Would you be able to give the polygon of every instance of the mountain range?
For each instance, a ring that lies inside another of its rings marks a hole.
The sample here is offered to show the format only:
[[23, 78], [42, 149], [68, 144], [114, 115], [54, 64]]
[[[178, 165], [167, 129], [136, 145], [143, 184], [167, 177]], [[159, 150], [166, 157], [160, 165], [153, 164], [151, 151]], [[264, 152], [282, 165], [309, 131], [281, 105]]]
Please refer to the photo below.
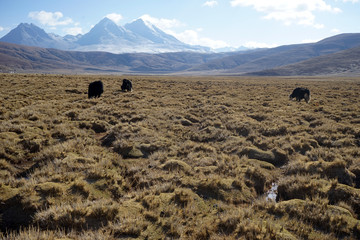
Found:
[[332, 54], [311, 58], [307, 60], [296, 63], [278, 67], [276, 68], [251, 73], [251, 75], [277, 76], [306, 75], [360, 75], [360, 47], [353, 48], [337, 52]]
[[158, 74], [166, 74], [184, 71], [195, 65], [202, 64], [217, 58], [227, 56], [235, 53], [207, 53], [187, 52], [161, 53], [157, 54], [145, 53], [130, 53], [116, 54], [105, 52], [99, 52], [65, 51], [52, 48], [44, 48], [20, 45], [10, 43], [0, 42], [0, 72], [31, 72], [54, 73], [135, 73]]
[[155, 26], [140, 18], [123, 26], [118, 25], [108, 18], [104, 18], [87, 33], [83, 35], [80, 34], [76, 36], [71, 35], [67, 35], [63, 37], [54, 34], [48, 33], [34, 24], [22, 23], [12, 30], [6, 35], [0, 39], [0, 41], [38, 47], [49, 48], [54, 48], [62, 50], [79, 51], [104, 51], [114, 53], [124, 53], [145, 52], [149, 53], [172, 52], [188, 51], [201, 52], [209, 52], [210, 48], [199, 46], [195, 46], [183, 43], [171, 35], [164, 32]]
[[[122, 27], [117, 25], [109, 19], [105, 18], [84, 35], [62, 37], [48, 33], [32, 24], [21, 24], [0, 39], [0, 71], [60, 73], [108, 73], [141, 74], [171, 74], [194, 75], [326, 75], [360, 75], [360, 33], [349, 33], [336, 35], [314, 43], [285, 45], [273, 48], [257, 49], [242, 51], [216, 53], [200, 46], [190, 46], [165, 33], [156, 27], [139, 19]], [[111, 53], [108, 49], [114, 49], [124, 53]], [[140, 50], [139, 45], [142, 49], [153, 48], [150, 52]]]
[[[187, 71], [199, 72], [202, 71], [202, 72], [222, 74], [242, 74], [262, 71], [300, 62], [317, 57], [335, 53], [360, 46], [360, 33], [348, 33], [338, 35], [324, 39], [315, 43], [297, 44], [281, 46], [267, 49], [258, 49], [249, 51], [239, 52], [238, 54], [216, 59], [200, 65], [195, 66]], [[350, 59], [355, 56], [351, 56]]]

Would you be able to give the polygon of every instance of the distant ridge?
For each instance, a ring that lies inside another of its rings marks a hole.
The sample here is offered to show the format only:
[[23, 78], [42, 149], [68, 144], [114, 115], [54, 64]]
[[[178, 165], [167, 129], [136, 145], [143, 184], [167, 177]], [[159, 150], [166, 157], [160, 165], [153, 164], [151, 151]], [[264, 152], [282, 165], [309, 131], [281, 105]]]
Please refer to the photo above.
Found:
[[136, 73], [159, 74], [165, 74], [177, 72], [185, 70], [194, 65], [206, 62], [218, 57], [222, 57], [233, 53], [203, 53], [189, 52], [167, 53], [154, 54], [146, 53], [132, 53], [116, 54], [105, 52], [94, 52], [66, 51], [48, 48], [33, 47], [9, 43], [0, 42], [0, 72], [29, 72], [52, 73], [67, 73], [71, 72], [86, 73]]
[[65, 51], [53, 49], [26, 46], [0, 42], [0, 71], [7, 72], [11, 71], [20, 72], [63, 72], [96, 73], [119, 73], [142, 74], [164, 74], [197, 75], [292, 75], [360, 75], [359, 69], [360, 55], [360, 34], [354, 33], [352, 34], [343, 34], [324, 39], [316, 43], [288, 45], [269, 49], [259, 49], [242, 52], [217, 53], [181, 52], [152, 54], [148, 53], [134, 53], [114, 54], [106, 52], [99, 52]]
[[360, 33], [350, 33], [346, 34], [342, 34], [327, 38], [315, 43], [301, 44], [288, 45], [267, 49], [257, 49], [255, 50], [242, 52], [238, 54], [217, 59], [207, 63], [188, 69], [189, 72], [197, 72], [201, 71], [214, 72], [218, 74], [231, 74], [235, 73], [239, 74], [243, 74], [251, 72], [255, 72], [287, 65], [307, 60], [312, 58], [337, 52], [355, 47], [360, 46]]
[[317, 57], [297, 63], [284, 66], [277, 68], [247, 74], [247, 75], [270, 76], [285, 76], [318, 75], [360, 75], [360, 47], [357, 47], [345, 50], [331, 54]]

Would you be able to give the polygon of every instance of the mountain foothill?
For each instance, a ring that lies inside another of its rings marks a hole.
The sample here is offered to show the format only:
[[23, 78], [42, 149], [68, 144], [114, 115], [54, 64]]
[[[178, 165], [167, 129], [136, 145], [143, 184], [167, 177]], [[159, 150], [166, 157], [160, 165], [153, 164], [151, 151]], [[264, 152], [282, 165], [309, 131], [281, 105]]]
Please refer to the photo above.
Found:
[[227, 52], [216, 52], [207, 47], [190, 45], [182, 42], [174, 37], [140, 18], [121, 27], [108, 18], [104, 18], [86, 34], [60, 36], [50, 33], [31, 23], [22, 23], [0, 39], [0, 72], [82, 73], [113, 73], [136, 74], [220, 75], [258, 75], [262, 76], [307, 75], [360, 75], [360, 33], [346, 33], [333, 36], [314, 43], [285, 45], [273, 48], [250, 49]]

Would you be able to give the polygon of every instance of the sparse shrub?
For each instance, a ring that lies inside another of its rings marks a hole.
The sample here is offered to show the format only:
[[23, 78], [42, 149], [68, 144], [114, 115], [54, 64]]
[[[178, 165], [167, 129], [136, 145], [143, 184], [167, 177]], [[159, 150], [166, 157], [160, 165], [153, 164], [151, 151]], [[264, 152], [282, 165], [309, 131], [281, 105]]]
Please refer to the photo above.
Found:
[[245, 176], [253, 183], [251, 183], [254, 187], [256, 191], [259, 195], [264, 193], [264, 190], [267, 183], [266, 181], [267, 179], [261, 171], [255, 168], [248, 168], [245, 174]]
[[235, 130], [236, 133], [241, 136], [245, 137], [249, 136], [249, 135], [251, 132], [251, 127], [250, 129], [249, 124], [243, 124], [242, 122], [242, 124], [238, 126], [237, 123], [230, 123], [227, 125], [227, 129], [231, 130]]
[[265, 129], [261, 130], [262, 134], [265, 136], [273, 136], [286, 135], [287, 133], [287, 128], [285, 126], [281, 126], [276, 128]]
[[144, 229], [146, 229], [147, 225], [143, 220], [142, 218], [135, 216], [128, 216], [124, 217], [115, 223], [110, 223], [110, 228], [113, 233], [114, 238], [139, 238]]
[[331, 186], [327, 192], [327, 198], [329, 199], [329, 203], [331, 204], [335, 204], [343, 201], [347, 203], [353, 208], [354, 212], [358, 215], [360, 214], [360, 194], [359, 190], [354, 191], [352, 188], [346, 185], [338, 184], [334, 185], [331, 185]]
[[352, 217], [357, 218], [357, 214], [354, 212], [353, 207], [346, 202], [342, 201], [341, 201], [337, 203], [336, 202], [336, 206], [340, 206], [338, 207], [348, 210]]
[[119, 212], [119, 209], [113, 204], [106, 204], [102, 205], [96, 205], [93, 207], [92, 207], [90, 211], [87, 215], [88, 220], [86, 221], [90, 221], [94, 220], [96, 223], [97, 224], [101, 225], [101, 224], [105, 225], [109, 222], [107, 221], [112, 221], [115, 219]]
[[346, 167], [346, 163], [344, 161], [340, 160], [336, 160], [332, 162], [325, 164], [325, 168], [324, 171], [327, 177], [331, 178], [335, 178], [341, 183], [351, 186], [353, 185], [353, 181], [355, 180], [355, 175], [349, 171]]
[[225, 140], [229, 135], [229, 134], [226, 130], [220, 129], [213, 127], [209, 126], [196, 132], [192, 132], [192, 134], [190, 138], [192, 141], [199, 142], [217, 142]]
[[186, 119], [184, 119], [179, 122], [184, 126], [192, 126], [193, 125], [192, 122]]
[[144, 155], [142, 151], [138, 148], [134, 146], [130, 147], [132, 148], [128, 147], [121, 149], [119, 149], [122, 154], [123, 157], [126, 158], [140, 158], [144, 157]]
[[324, 124], [322, 120], [317, 120], [315, 121], [311, 121], [309, 127], [314, 128], [320, 126]]
[[360, 188], [360, 165], [358, 164], [354, 164], [356, 165], [352, 165], [349, 169], [349, 171], [355, 175], [355, 181], [354, 179], [355, 186], [356, 188]]
[[168, 152], [162, 151], [157, 151], [153, 153], [149, 156], [149, 161], [155, 163], [157, 161], [159, 161], [161, 163], [165, 163], [165, 162], [168, 158]]
[[209, 230], [209, 226], [202, 226], [195, 230], [193, 234], [191, 235], [193, 235], [195, 239], [203, 240], [207, 240], [210, 239], [211, 235], [212, 235], [212, 231]]
[[290, 176], [282, 179], [278, 184], [278, 194], [277, 199], [282, 200], [297, 199], [301, 199], [312, 198], [315, 196], [327, 194], [318, 190], [321, 189], [326, 185], [325, 181], [320, 181], [315, 179], [311, 179], [309, 176], [303, 175], [304, 176]]
[[251, 159], [255, 159], [263, 161], [265, 161], [274, 165], [275, 166], [281, 166], [288, 162], [288, 158], [286, 154], [286, 153], [279, 149], [274, 149], [271, 151], [265, 151], [255, 148], [249, 147], [245, 147], [239, 154], [239, 156], [246, 155]]
[[222, 200], [222, 201], [226, 200], [226, 194], [224, 190], [225, 190], [230, 186], [228, 186], [220, 181], [220, 179], [213, 179], [209, 180], [203, 180], [199, 182], [196, 186], [194, 190], [198, 195], [205, 199], [213, 199]]
[[109, 124], [103, 121], [99, 120], [96, 121], [91, 123], [91, 129], [93, 130], [97, 133], [99, 133], [106, 132]]
[[191, 171], [191, 167], [186, 163], [180, 160], [167, 160], [161, 167], [162, 169], [170, 171], [183, 171], [187, 173], [189, 173]]
[[303, 141], [292, 144], [292, 146], [295, 151], [300, 153], [304, 155], [309, 151], [311, 151], [313, 148], [311, 143], [305, 140], [301, 140]]
[[68, 111], [64, 114], [72, 120], [72, 121], [77, 120], [78, 116], [78, 113], [72, 110]]
[[74, 194], [78, 194], [84, 197], [85, 199], [89, 197], [90, 193], [87, 183], [84, 181], [80, 181], [80, 180], [72, 184], [72, 186], [70, 188], [71, 193]]
[[301, 116], [304, 117], [302, 118], [309, 122], [316, 120], [316, 117], [313, 115], [307, 114], [309, 115], [305, 115]]
[[240, 217], [238, 216], [230, 216], [228, 217], [220, 218], [217, 228], [217, 232], [223, 233], [227, 235], [229, 235], [233, 233], [236, 229], [240, 221]]
[[191, 190], [187, 189], [177, 189], [174, 191], [174, 195], [173, 199], [174, 203], [178, 205], [183, 208], [187, 206], [189, 204], [194, 200], [194, 194]]
[[54, 183], [48, 182], [47, 183], [43, 183], [36, 186], [35, 189], [37, 191], [46, 197], [50, 196], [53, 197], [58, 197], [63, 195], [61, 194], [64, 194], [65, 187], [62, 184], [53, 182]]
[[112, 146], [113, 142], [117, 139], [116, 137], [116, 133], [111, 131], [110, 133], [105, 136], [101, 139], [102, 141], [102, 146], [104, 146], [108, 147]]
[[19, 142], [21, 145], [31, 153], [35, 153], [40, 151], [41, 146], [41, 142], [38, 140], [23, 140]]
[[16, 172], [16, 170], [13, 165], [8, 162], [4, 159], [0, 159], [0, 170], [4, 170], [14, 173], [12, 172]]
[[247, 116], [251, 117], [250, 118], [254, 119], [259, 122], [261, 122], [267, 119], [267, 116], [263, 114], [251, 114]]
[[346, 169], [346, 165], [344, 161], [340, 160], [336, 160], [332, 162], [326, 162], [322, 160], [319, 161], [307, 163], [306, 168], [306, 172], [313, 174], [319, 174], [324, 175], [329, 178], [333, 178], [337, 179], [340, 183], [346, 184], [352, 186], [353, 182], [354, 179], [355, 181], [355, 175], [348, 170]]
[[101, 201], [89, 201], [81, 203], [66, 204], [56, 207], [51, 207], [46, 210], [38, 212], [34, 217], [34, 221], [42, 227], [46, 227], [50, 229], [56, 229], [61, 228], [70, 229], [74, 228], [78, 230], [79, 229], [97, 229], [108, 224], [109, 221], [113, 221], [117, 215], [118, 211], [117, 207], [113, 204], [103, 200]]
[[347, 210], [335, 206], [327, 205], [327, 201], [312, 201], [295, 199], [279, 203], [280, 207], [283, 211], [288, 213], [292, 218], [296, 218], [304, 222], [307, 222], [316, 227], [324, 231], [333, 233], [336, 236], [341, 237], [350, 236], [350, 230], [357, 224]]

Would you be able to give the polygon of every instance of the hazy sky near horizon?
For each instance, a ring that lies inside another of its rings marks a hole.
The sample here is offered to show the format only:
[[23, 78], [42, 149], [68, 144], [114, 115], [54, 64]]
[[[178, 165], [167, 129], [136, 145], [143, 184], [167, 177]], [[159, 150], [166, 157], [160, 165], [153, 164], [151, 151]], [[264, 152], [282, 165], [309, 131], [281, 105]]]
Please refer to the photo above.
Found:
[[149, 21], [164, 31], [173, 35], [183, 42], [215, 48], [244, 46], [249, 47], [270, 47], [287, 44], [314, 42], [336, 34], [360, 32], [360, 0], [207, 0], [71, 0], [0, 0], [0, 38], [21, 23], [33, 23], [49, 33], [53, 33], [63, 36], [67, 34], [84, 34], [106, 16], [122, 26], [140, 17]]

